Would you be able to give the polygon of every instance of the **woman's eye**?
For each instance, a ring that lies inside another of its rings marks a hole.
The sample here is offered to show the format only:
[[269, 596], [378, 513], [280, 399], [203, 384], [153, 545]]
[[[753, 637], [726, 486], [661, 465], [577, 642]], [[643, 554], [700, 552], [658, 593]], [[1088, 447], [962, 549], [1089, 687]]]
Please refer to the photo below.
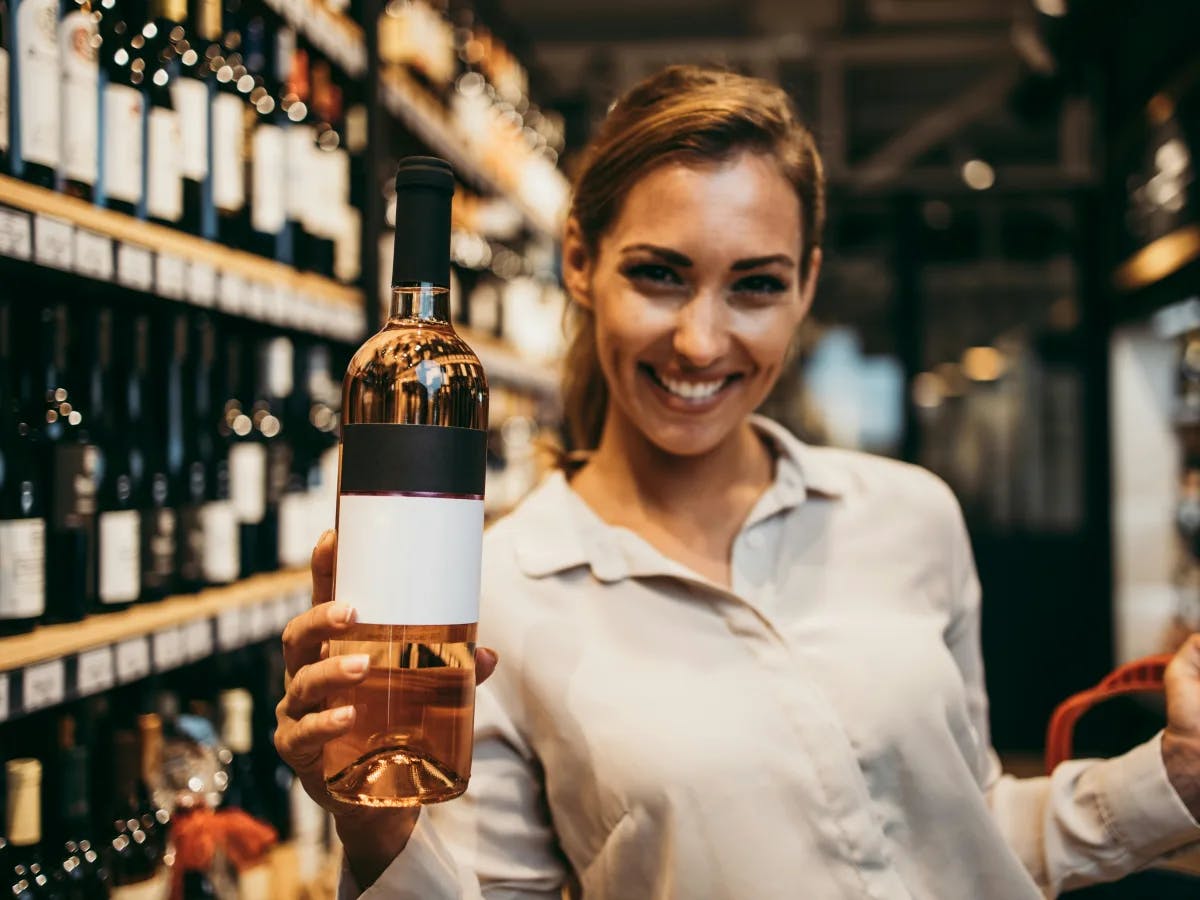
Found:
[[734, 286], [734, 290], [739, 293], [760, 294], [776, 294], [787, 290], [787, 284], [777, 277], [769, 275], [753, 275], [739, 280]]
[[667, 266], [656, 264], [646, 263], [633, 265], [626, 269], [626, 275], [632, 280], [662, 285], [679, 285], [683, 283], [679, 276], [674, 270]]

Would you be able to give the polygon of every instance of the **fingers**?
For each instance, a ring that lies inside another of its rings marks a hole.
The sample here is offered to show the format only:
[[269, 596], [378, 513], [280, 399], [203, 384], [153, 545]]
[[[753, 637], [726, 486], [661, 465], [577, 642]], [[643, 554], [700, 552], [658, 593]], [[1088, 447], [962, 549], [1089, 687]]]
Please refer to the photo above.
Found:
[[484, 647], [476, 648], [475, 657], [476, 685], [481, 684], [493, 673], [498, 662], [498, 655], [494, 650]]
[[320, 536], [311, 556], [310, 566], [312, 578], [312, 603], [316, 605], [327, 602], [332, 599], [334, 565], [336, 550], [336, 532], [332, 529], [326, 531]]
[[310, 713], [297, 720], [281, 719], [275, 734], [275, 744], [280, 757], [298, 772], [305, 772], [320, 764], [322, 750], [325, 744], [348, 731], [354, 722], [356, 712], [354, 706], [342, 706], [329, 710]]
[[301, 667], [315, 662], [319, 659], [322, 643], [337, 636], [356, 621], [355, 609], [345, 604], [326, 602], [312, 608], [290, 620], [285, 627], [282, 638], [286, 672], [293, 676]]
[[286, 716], [296, 719], [321, 707], [330, 693], [359, 683], [365, 679], [368, 669], [369, 657], [364, 654], [353, 654], [329, 658], [301, 667], [290, 680], [282, 702]]

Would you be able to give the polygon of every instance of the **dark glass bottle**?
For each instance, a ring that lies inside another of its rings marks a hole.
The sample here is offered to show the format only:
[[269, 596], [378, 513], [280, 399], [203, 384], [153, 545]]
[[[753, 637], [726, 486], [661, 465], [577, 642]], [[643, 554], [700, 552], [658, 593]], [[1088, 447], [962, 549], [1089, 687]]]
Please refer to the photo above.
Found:
[[145, 102], [143, 87], [146, 77], [146, 39], [141, 30], [145, 17], [145, 6], [143, 0], [117, 0], [111, 13], [101, 20], [103, 85], [102, 124], [104, 203], [110, 208], [133, 216], [144, 212]]
[[220, 424], [220, 434], [227, 444], [230, 487], [230, 495], [238, 523], [240, 576], [246, 577], [258, 571], [262, 527], [266, 514], [267, 450], [260, 430], [254, 427], [252, 405], [246, 398], [252, 397], [256, 367], [254, 357], [255, 344], [249, 336], [231, 332], [225, 340], [225, 368], [223, 418]]
[[148, 112], [146, 125], [145, 188], [147, 216], [153, 221], [173, 227], [179, 226], [184, 213], [182, 166], [182, 139], [179, 115], [175, 107], [172, 83], [178, 76], [179, 66], [176, 50], [177, 43], [184, 39], [184, 22], [187, 16], [186, 3], [182, 0], [151, 0], [151, 17], [142, 30], [146, 39], [147, 79], [143, 82]]
[[127, 423], [143, 467], [140, 479], [135, 479], [136, 501], [140, 511], [140, 574], [141, 600], [162, 599], [175, 590], [178, 528], [176, 482], [171, 477], [169, 458], [172, 449], [169, 430], [156, 429], [153, 423], [169, 423], [173, 414], [169, 398], [172, 380], [178, 392], [180, 379], [175, 363], [157, 354], [158, 365], [151, 371], [152, 346], [162, 348], [170, 345], [171, 335], [159, 332], [156, 336], [152, 331], [150, 317], [140, 314], [134, 317], [133, 328], [134, 349], [127, 363], [130, 368], [127, 386]]
[[92, 202], [98, 175], [99, 153], [99, 66], [98, 61], [100, 12], [87, 0], [61, 0], [62, 17], [58, 25], [62, 69], [61, 78], [61, 149], [60, 174], [62, 189], [67, 194]]
[[14, 89], [13, 172], [31, 183], [53, 188], [61, 152], [60, 127], [60, 54], [57, 28], [59, 7], [58, 0], [17, 0], [11, 20], [15, 37], [13, 68], [16, 74]]
[[250, 222], [249, 249], [258, 254], [288, 264], [292, 262], [289, 232], [287, 228], [287, 194], [285, 115], [277, 103], [278, 86], [274, 80], [275, 65], [272, 59], [279, 50], [279, 41], [271, 42], [263, 15], [253, 15], [247, 19], [244, 31], [246, 68], [254, 83], [249, 98], [254, 114], [248, 162], [248, 190], [250, 198]]
[[57, 795], [53, 804], [55, 823], [50, 832], [58, 853], [56, 873], [69, 900], [108, 900], [110, 887], [108, 872], [94, 836], [91, 812], [90, 757], [87, 747], [76, 743], [74, 717], [65, 716], [60, 720], [59, 735], [60, 742], [57, 764]]
[[8, 760], [6, 764], [6, 798], [7, 864], [3, 873], [5, 890], [16, 900], [61, 900], [62, 895], [52, 870], [46, 866], [42, 843], [42, 764], [38, 759], [22, 757]]
[[245, 179], [246, 118], [249, 112], [246, 97], [251, 89], [252, 81], [243, 62], [241, 5], [232, 3], [226, 6], [223, 17], [223, 35], [220, 51], [210, 62], [215, 74], [216, 91], [212, 106], [212, 193], [217, 222], [217, 237], [223, 244], [240, 249], [247, 247], [249, 226]]
[[0, 173], [8, 174], [10, 170], [12, 87], [9, 75], [11, 68], [11, 30], [8, 0], [0, 0], [0, 70], [3, 74], [0, 78]]
[[45, 514], [42, 501], [43, 489], [37, 463], [36, 431], [31, 421], [28, 384], [33, 377], [24, 354], [18, 356], [15, 335], [17, 313], [12, 302], [0, 301], [0, 634], [10, 634], [31, 630], [45, 613]]
[[170, 817], [155, 797], [155, 787], [161, 772], [162, 735], [161, 722], [156, 714], [145, 714], [138, 718], [138, 732], [123, 730], [114, 733], [114, 796], [110, 816], [113, 833], [110, 865], [114, 900], [127, 896], [147, 896], [157, 882], [160, 890], [166, 890], [167, 872], [164, 863]]
[[209, 146], [213, 79], [214, 73], [208, 63], [219, 53], [220, 27], [220, 0], [191, 0], [188, 4], [188, 19], [184, 37], [174, 45], [179, 59], [179, 76], [171, 82], [172, 101], [179, 118], [181, 144], [180, 165], [183, 187], [183, 213], [179, 226], [191, 234], [210, 236], [215, 229], [215, 217], [205, 228], [206, 209], [211, 209], [211, 191]]

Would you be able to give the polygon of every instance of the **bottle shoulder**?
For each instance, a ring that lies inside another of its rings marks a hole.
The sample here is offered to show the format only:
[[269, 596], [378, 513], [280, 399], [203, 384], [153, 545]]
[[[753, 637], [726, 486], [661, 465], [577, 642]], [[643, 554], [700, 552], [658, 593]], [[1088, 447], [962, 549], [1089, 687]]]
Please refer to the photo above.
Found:
[[393, 320], [388, 321], [381, 330], [367, 339], [354, 354], [347, 369], [347, 376], [352, 377], [386, 369], [395, 372], [414, 368], [426, 361], [460, 367], [461, 374], [483, 377], [483, 369], [478, 357], [466, 341], [448, 324], [432, 324], [416, 320]]

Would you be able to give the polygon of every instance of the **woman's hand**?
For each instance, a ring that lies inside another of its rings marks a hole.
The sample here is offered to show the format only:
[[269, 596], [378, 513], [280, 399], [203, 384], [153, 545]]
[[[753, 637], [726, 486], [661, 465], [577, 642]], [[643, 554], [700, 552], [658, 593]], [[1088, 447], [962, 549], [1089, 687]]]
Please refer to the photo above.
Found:
[[1162, 741], [1163, 758], [1171, 783], [1195, 819], [1200, 820], [1200, 633], [1193, 633], [1186, 639], [1166, 669], [1164, 677], [1167, 701], [1168, 722]]
[[[361, 889], [370, 886], [405, 845], [417, 819], [420, 809], [381, 809], [356, 806], [334, 798], [326, 788], [322, 764], [322, 748], [329, 741], [349, 731], [355, 720], [355, 707], [324, 708], [330, 693], [365, 680], [367, 672], [367, 657], [351, 655], [328, 658], [327, 640], [335, 639], [356, 621], [355, 611], [346, 605], [331, 603], [336, 534], [331, 530], [322, 535], [312, 554], [313, 607], [287, 623], [282, 637], [286, 669], [286, 692], [276, 709], [275, 747], [284, 761], [293, 769], [309, 796], [334, 815], [351, 869]], [[497, 658], [493, 650], [476, 649], [476, 681], [481, 684], [495, 668]]]

